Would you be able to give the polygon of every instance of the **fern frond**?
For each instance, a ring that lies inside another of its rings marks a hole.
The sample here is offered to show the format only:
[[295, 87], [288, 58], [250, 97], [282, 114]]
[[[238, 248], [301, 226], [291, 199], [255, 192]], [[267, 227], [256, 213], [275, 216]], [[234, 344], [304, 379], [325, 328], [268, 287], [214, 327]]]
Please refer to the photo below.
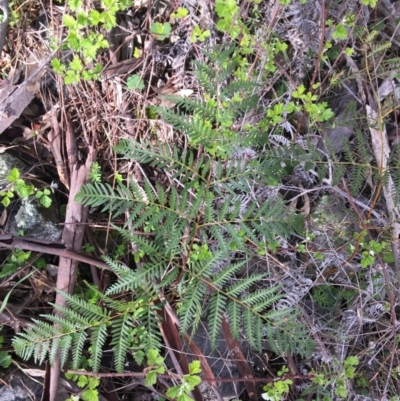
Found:
[[[72, 369], [78, 369], [80, 366], [82, 353], [85, 342], [87, 338], [87, 333], [86, 331], [83, 331], [72, 334]], [[65, 358], [67, 358], [69, 348], [68, 344], [63, 344], [62, 347], [64, 353], [66, 353]]]
[[[61, 366], [64, 366], [67, 362], [69, 356], [69, 352], [71, 347], [72, 341], [72, 337], [71, 335], [67, 335], [62, 337], [60, 342], [58, 343], [60, 351], [60, 362]], [[54, 363], [54, 359], [50, 359], [50, 363]], [[82, 352], [78, 355], [82, 356]], [[54, 348], [54, 352], [55, 350], [57, 348]], [[55, 356], [55, 354], [52, 355]]]
[[151, 348], [156, 349], [160, 349], [162, 344], [162, 337], [159, 328], [159, 324], [161, 324], [161, 318], [156, 309], [160, 309], [160, 306], [151, 305], [143, 311], [145, 312], [139, 316], [141, 323], [140, 327], [143, 331], [140, 337], [143, 344], [140, 345], [147, 349]]
[[262, 312], [262, 311], [270, 306], [275, 302], [282, 298], [282, 296], [276, 293], [279, 287], [274, 287], [266, 289], [261, 289], [253, 292], [242, 299], [243, 304], [247, 306], [254, 311], [258, 312]]
[[[91, 320], [83, 316], [79, 313], [67, 307], [62, 307], [58, 306], [57, 311], [62, 314], [62, 316], [58, 315], [52, 315], [46, 316], [47, 320], [51, 321], [52, 323], [60, 326], [64, 332], [68, 332], [73, 333], [80, 329], [85, 330], [91, 326]], [[50, 303], [51, 306], [55, 304]]]
[[100, 324], [100, 325], [93, 327], [91, 333], [90, 344], [91, 344], [89, 349], [91, 356], [91, 362], [92, 368], [94, 372], [98, 372], [100, 368], [101, 359], [104, 345], [107, 335], [107, 326], [104, 324]]
[[241, 324], [241, 316], [242, 316], [241, 312], [242, 308], [240, 304], [236, 302], [229, 302], [228, 307], [229, 322], [232, 335], [234, 339], [238, 339], [239, 337], [240, 330]]
[[[100, 206], [109, 201], [112, 196], [114, 195], [114, 191], [112, 187], [108, 184], [102, 184], [98, 183], [96, 184], [88, 184], [79, 191], [75, 198], [76, 202], [80, 202], [86, 206], [91, 206], [95, 207]], [[90, 204], [86, 198], [88, 196], [92, 196], [93, 198]]]
[[[162, 98], [174, 102], [180, 108], [185, 110], [190, 113], [202, 115], [206, 119], [212, 121], [216, 121], [216, 109], [210, 104], [202, 100], [191, 98], [184, 98], [180, 96], [168, 95], [163, 95]], [[157, 108], [157, 111], [162, 115], [164, 108]]]
[[332, 180], [332, 185], [335, 186], [337, 185], [344, 176], [346, 172], [346, 167], [344, 164], [338, 163], [339, 164], [335, 164]]
[[104, 254], [103, 259], [107, 264], [113, 272], [119, 276], [128, 276], [133, 271], [130, 269], [125, 265], [115, 260], [109, 256], [105, 255]]
[[400, 203], [400, 147], [398, 144], [393, 150], [391, 153], [389, 161], [389, 165], [392, 166], [391, 175], [393, 180], [394, 186], [394, 195], [396, 204]]
[[134, 159], [139, 162], [153, 166], [161, 169], [166, 168], [170, 171], [179, 170], [183, 170], [186, 176], [190, 178], [190, 180], [197, 179], [203, 181], [198, 171], [200, 170], [201, 166], [195, 166], [192, 164], [188, 164], [193, 157], [193, 153], [188, 151], [184, 152], [182, 156], [176, 146], [170, 146], [159, 141], [155, 146], [151, 143], [134, 142], [129, 140], [122, 140], [113, 148], [117, 153], [121, 154], [128, 159]]
[[262, 325], [262, 321], [260, 316], [255, 314], [249, 309], [244, 309], [244, 318], [246, 334], [247, 339], [252, 347], [257, 350], [261, 351], [262, 335], [262, 331], [261, 329]]
[[[51, 348], [49, 352], [48, 359], [49, 359], [51, 364], [53, 364], [58, 353], [60, 345], [60, 343], [62, 339], [58, 337], [52, 341]], [[69, 336], [65, 337], [69, 339], [69, 344], [66, 345], [70, 346], [71, 344], [71, 336]]]
[[197, 142], [203, 138], [213, 138], [215, 135], [212, 130], [211, 126], [207, 121], [200, 118], [195, 115], [194, 117], [190, 117], [185, 114], [180, 113], [169, 110], [169, 109], [162, 108], [157, 110], [161, 115], [165, 121], [174, 126], [178, 130], [187, 133], [190, 138], [195, 142]]
[[13, 340], [13, 346], [17, 355], [26, 360], [33, 356], [36, 362], [43, 362], [47, 355], [49, 349], [54, 338], [62, 337], [64, 333], [63, 333], [55, 327], [46, 322], [34, 319], [33, 318], [34, 325], [24, 332], [18, 333], [16, 337]]
[[236, 263], [232, 263], [231, 265], [224, 269], [219, 272], [212, 280], [212, 285], [217, 289], [221, 289], [227, 285], [237, 271], [247, 264], [247, 260], [244, 260], [244, 261]]
[[[123, 371], [126, 354], [132, 345], [145, 349], [162, 347], [162, 337], [160, 331], [162, 303], [159, 298], [162, 293], [177, 292], [182, 334], [196, 329], [203, 316], [207, 314], [212, 345], [215, 349], [224, 313], [228, 313], [233, 336], [237, 339], [243, 324], [248, 340], [253, 347], [260, 349], [262, 340], [266, 338], [279, 353], [298, 348], [307, 341], [305, 330], [296, 326], [295, 314], [288, 310], [275, 310], [274, 306], [281, 297], [279, 286], [268, 285], [264, 274], [251, 272], [244, 276], [241, 271], [254, 255], [257, 244], [263, 241], [272, 241], [279, 237], [286, 239], [293, 233], [302, 231], [302, 216], [289, 210], [280, 196], [264, 196], [269, 184], [292, 172], [294, 167], [305, 162], [313, 162], [320, 175], [327, 163], [319, 150], [310, 146], [307, 150], [295, 145], [269, 151], [254, 157], [244, 157], [240, 149], [250, 141], [245, 132], [232, 129], [235, 119], [258, 105], [257, 85], [231, 76], [240, 65], [241, 59], [234, 46], [224, 46], [208, 54], [210, 65], [196, 64], [196, 74], [201, 82], [214, 91], [205, 102], [190, 98], [176, 99], [179, 111], [159, 108], [159, 114], [177, 130], [185, 132], [190, 139], [190, 146], [183, 147], [159, 142], [155, 144], [122, 140], [114, 149], [122, 157], [164, 171], [169, 180], [168, 186], [153, 183], [144, 177], [140, 183], [131, 177], [113, 187], [108, 184], [96, 183], [85, 185], [75, 198], [86, 206], [98, 207], [112, 216], [128, 215], [123, 226], [111, 225], [124, 241], [135, 244], [140, 253], [140, 262], [131, 270], [108, 257], [104, 258], [117, 278], [100, 298], [100, 305], [92, 305], [77, 296], [63, 294], [67, 302], [67, 308], [55, 307], [61, 316], [47, 316], [48, 321], [35, 323], [33, 327], [16, 337], [14, 344], [23, 357], [34, 356], [38, 361], [48, 356], [53, 359], [59, 349], [64, 362], [72, 352], [72, 366], [76, 368], [85, 345], [89, 342], [93, 371], [100, 369], [102, 351], [108, 338], [113, 351], [117, 372]], [[204, 255], [194, 253], [197, 244], [208, 246]], [[209, 153], [196, 151], [200, 143]], [[332, 165], [340, 165], [339, 160], [332, 156]], [[357, 183], [361, 173], [355, 171]], [[115, 295], [130, 293], [123, 297]]]
[[[109, 313], [99, 306], [90, 303], [78, 297], [69, 294], [63, 291], [59, 290], [60, 294], [64, 297], [67, 302], [69, 307], [73, 310], [80, 313], [82, 317], [89, 321], [100, 321], [109, 318]], [[63, 308], [56, 304], [52, 304], [55, 308], [61, 312], [63, 311]]]
[[[247, 279], [239, 280], [237, 282], [226, 289], [226, 293], [232, 297], [238, 298], [243, 292], [247, 291], [249, 288], [265, 279], [266, 275], [264, 274], [253, 274], [249, 277], [245, 277]], [[273, 287], [271, 290], [275, 291]]]
[[350, 186], [351, 190], [351, 194], [354, 196], [360, 193], [361, 188], [365, 185], [365, 181], [368, 173], [368, 171], [364, 166], [356, 164], [354, 164], [351, 169], [349, 176]]
[[200, 318], [202, 310], [201, 303], [204, 297], [207, 292], [207, 288], [205, 284], [199, 280], [193, 280], [186, 286], [185, 296], [178, 314], [181, 324], [181, 332], [184, 333], [188, 332], [189, 328], [193, 323], [195, 321], [196, 317]]
[[214, 292], [211, 297], [209, 301], [209, 309], [208, 320], [210, 331], [210, 339], [212, 352], [216, 349], [218, 336], [221, 329], [222, 323], [223, 315], [226, 309], [227, 298], [223, 294], [219, 292]]
[[119, 228], [121, 227], [114, 226], [115, 230], [126, 240], [137, 245], [139, 249], [143, 250], [145, 254], [150, 255], [160, 255], [164, 260], [165, 256], [161, 251], [160, 246], [153, 241], [147, 239], [142, 236], [134, 234], [132, 234], [127, 230]]
[[114, 357], [114, 362], [117, 372], [122, 373], [124, 370], [124, 365], [128, 348], [131, 346], [131, 333], [133, 326], [132, 317], [126, 313], [113, 321], [111, 331], [112, 339], [110, 343], [113, 349]]

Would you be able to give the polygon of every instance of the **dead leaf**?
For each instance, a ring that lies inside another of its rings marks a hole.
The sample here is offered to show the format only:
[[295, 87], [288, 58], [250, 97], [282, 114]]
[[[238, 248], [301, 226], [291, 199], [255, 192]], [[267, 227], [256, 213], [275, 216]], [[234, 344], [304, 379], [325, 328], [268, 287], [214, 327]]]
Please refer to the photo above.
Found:
[[2, 214], [1, 212], [0, 221], [0, 226], [2, 226], [6, 223], [7, 219], [7, 210], [8, 209], [4, 208]]

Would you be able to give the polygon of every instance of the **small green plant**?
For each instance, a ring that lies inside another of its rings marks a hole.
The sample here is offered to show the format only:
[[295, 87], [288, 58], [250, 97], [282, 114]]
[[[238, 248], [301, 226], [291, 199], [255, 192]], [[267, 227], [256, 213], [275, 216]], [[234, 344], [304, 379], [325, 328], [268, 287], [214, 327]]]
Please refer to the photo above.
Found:
[[184, 18], [189, 14], [189, 10], [185, 8], [181, 7], [178, 7], [176, 11], [177, 12], [172, 13], [171, 16], [172, 19], [180, 19]]
[[162, 41], [169, 37], [170, 34], [172, 29], [171, 24], [167, 22], [163, 23], [158, 22], [154, 22], [151, 27], [150, 32], [155, 36], [157, 40]]
[[190, 262], [205, 261], [209, 259], [212, 257], [212, 253], [209, 249], [206, 243], [200, 246], [194, 243], [192, 252], [190, 255]]
[[[245, 58], [234, 45], [228, 45], [205, 53], [213, 66], [213, 69], [201, 63], [195, 63], [198, 70], [194, 71], [205, 91], [204, 100], [200, 100], [175, 96], [164, 96], [175, 102], [187, 113], [183, 114], [166, 108], [156, 108], [157, 112], [169, 123], [188, 134], [191, 145], [195, 147], [202, 145], [209, 154], [223, 158], [228, 158], [237, 143], [246, 141], [249, 146], [256, 137], [244, 128], [240, 135], [234, 127], [235, 120], [256, 106], [258, 98], [255, 92], [258, 86], [247, 77], [242, 75], [242, 68]], [[238, 76], [229, 84], [225, 85], [226, 77], [231, 74]], [[192, 117], [188, 114], [192, 112]]]
[[332, 38], [335, 40], [343, 40], [347, 39], [348, 35], [348, 33], [345, 25], [343, 24], [338, 24], [335, 28], [334, 32], [332, 34]]
[[[12, 361], [12, 358], [10, 354], [6, 351], [0, 351], [0, 367], [3, 368], [7, 368], [11, 365]], [[0, 349], [3, 345], [4, 341], [4, 338], [1, 334], [0, 336]]]
[[[309, 116], [311, 122], [321, 122], [329, 120], [334, 116], [333, 112], [328, 106], [327, 102], [317, 102], [318, 96], [309, 91], [307, 92], [305, 87], [302, 83], [292, 94], [292, 97], [296, 100], [286, 103], [280, 102], [275, 104], [267, 110], [266, 118], [261, 123], [264, 127], [277, 125], [283, 122], [286, 115], [292, 113], [298, 113], [305, 110]], [[314, 90], [318, 88], [320, 84], [312, 85]]]
[[27, 198], [35, 193], [35, 196], [43, 206], [47, 208], [51, 206], [52, 202], [51, 193], [50, 189], [44, 188], [46, 189], [40, 190], [36, 189], [33, 185], [27, 184], [21, 176], [20, 172], [17, 168], [13, 168], [7, 177], [7, 180], [9, 183], [8, 187], [0, 193], [3, 198], [2, 203], [5, 207], [9, 206], [13, 197], [14, 199], [14, 194], [16, 194], [21, 198]]
[[169, 388], [166, 393], [166, 396], [172, 399], [176, 399], [178, 401], [189, 401], [193, 400], [189, 395], [190, 392], [194, 390], [196, 386], [197, 386], [201, 383], [201, 379], [200, 375], [202, 371], [201, 368], [200, 361], [194, 361], [189, 364], [189, 374], [183, 376], [182, 381], [180, 385]]
[[202, 31], [202, 29], [197, 25], [195, 25], [192, 30], [191, 35], [191, 42], [194, 43], [198, 40], [201, 42], [204, 42], [207, 37], [210, 37], [211, 33], [209, 30]]
[[127, 253], [127, 248], [125, 243], [120, 243], [122, 244], [117, 245], [113, 251], [113, 255], [112, 256], [114, 260], [118, 260], [124, 257]]
[[86, 11], [81, 0], [68, 0], [67, 3], [71, 12], [63, 15], [63, 21], [64, 27], [67, 28], [67, 37], [61, 48], [74, 51], [72, 62], [64, 63], [59, 58], [54, 58], [51, 62], [54, 71], [64, 77], [65, 84], [71, 84], [78, 83], [80, 79], [89, 80], [97, 80], [102, 69], [102, 65], [96, 62], [96, 58], [98, 51], [108, 48], [108, 43], [104, 36], [95, 30], [101, 27], [109, 30], [116, 26], [116, 13], [125, 9], [130, 6], [129, 0], [101, 0], [100, 7], [103, 11], [93, 9]]
[[358, 366], [359, 362], [358, 358], [354, 356], [350, 356], [343, 362], [343, 370], [341, 375], [337, 379], [335, 385], [335, 393], [338, 397], [347, 398], [347, 388], [346, 384], [347, 380], [352, 379], [355, 377], [356, 366]]
[[19, 8], [18, 5], [15, 1], [10, 1], [8, 4], [9, 12], [9, 16], [8, 25], [12, 27], [14, 27], [18, 25], [20, 21], [20, 15], [18, 10], [20, 10], [20, 6]]
[[[385, 263], [394, 263], [394, 258], [390, 243], [384, 240], [378, 241], [373, 240], [367, 241], [365, 240], [367, 233], [364, 231], [360, 233], [354, 233], [354, 238], [358, 241], [361, 254], [361, 267], [365, 268], [374, 264], [376, 259], [376, 255], [379, 254], [383, 257], [382, 258]], [[355, 246], [350, 244], [349, 251], [351, 253], [355, 251]]]
[[82, 252], [86, 253], [90, 253], [95, 251], [95, 247], [91, 244], [89, 243], [87, 243], [82, 246]]
[[19, 249], [13, 249], [12, 253], [7, 257], [4, 263], [0, 272], [0, 278], [9, 276], [17, 271], [19, 267], [25, 266], [29, 260], [31, 256], [31, 251], [26, 251]]
[[165, 372], [164, 362], [164, 358], [159, 355], [159, 350], [151, 348], [147, 352], [147, 360], [148, 368], [146, 368], [147, 374], [146, 372], [145, 382], [147, 386], [153, 386], [157, 381], [157, 374], [164, 374]]
[[89, 176], [89, 177], [93, 183], [96, 182], [101, 182], [101, 167], [99, 163], [97, 162], [93, 162], [90, 169]]
[[240, 33], [247, 30], [244, 25], [242, 21], [238, 16], [240, 8], [237, 4], [236, 0], [216, 0], [215, 5], [215, 11], [217, 15], [220, 19], [216, 25], [216, 28], [221, 31], [227, 33], [234, 39], [238, 37]]
[[92, 376], [87, 376], [75, 374], [66, 373], [65, 375], [67, 379], [75, 381], [79, 387], [83, 389], [81, 393], [77, 396], [73, 395], [65, 401], [80, 401], [78, 400], [87, 401], [98, 401], [99, 399], [98, 387], [101, 381], [97, 378]]
[[381, 254], [384, 262], [387, 263], [394, 263], [394, 258], [393, 253], [389, 243], [385, 241], [377, 242], [375, 240], [371, 240], [366, 244], [364, 245], [364, 249], [361, 254], [362, 255], [361, 260], [361, 265], [363, 268], [367, 267], [371, 265], [375, 262], [375, 258], [377, 254]]
[[17, 168], [13, 168], [7, 177], [7, 181], [11, 184], [8, 186], [7, 190], [0, 192], [0, 195], [3, 197], [2, 202], [5, 207], [10, 206], [11, 200], [14, 196], [14, 191], [20, 198], [26, 198], [34, 193], [34, 185], [26, 184], [25, 180], [20, 177], [20, 173]]
[[[302, 83], [292, 94], [292, 97], [302, 102], [305, 110], [307, 111], [312, 119], [317, 122], [322, 122], [331, 119], [334, 115], [333, 111], [329, 108], [327, 102], [316, 103], [318, 96], [313, 94], [309, 90], [307, 93], [305, 87]], [[287, 112], [300, 112], [302, 108], [293, 102], [289, 102], [287, 106]], [[319, 83], [312, 86], [314, 90], [318, 88], [320, 84]]]
[[287, 60], [287, 54], [286, 52], [288, 48], [288, 44], [284, 42], [275, 37], [271, 37], [269, 41], [261, 43], [261, 46], [264, 50], [266, 54], [266, 62], [264, 68], [268, 73], [275, 73], [277, 69], [274, 60], [278, 54], [282, 53]]
[[[262, 394], [262, 398], [266, 400], [273, 401], [280, 401], [284, 395], [290, 391], [290, 387], [294, 382], [290, 379], [281, 379], [267, 384], [264, 388], [265, 393]], [[278, 377], [281, 377], [285, 374], [289, 372], [288, 368], [284, 366], [278, 373]]]
[[178, 7], [175, 12], [173, 12], [170, 16], [170, 22], [173, 24], [177, 23], [178, 21], [187, 17], [189, 13], [189, 10], [183, 7]]
[[[323, 372], [314, 375], [313, 384], [306, 390], [302, 394], [303, 397], [317, 391], [321, 395], [328, 397], [330, 393], [329, 389], [331, 389], [337, 397], [346, 398], [348, 394], [347, 389], [348, 381], [356, 377], [356, 368], [359, 364], [359, 359], [355, 356], [350, 356], [344, 360], [342, 366], [335, 360], [330, 366], [336, 368], [336, 372], [332, 373], [327, 373]], [[331, 398], [322, 398], [326, 400]]]
[[40, 204], [46, 208], [48, 208], [50, 207], [52, 203], [51, 192], [49, 189], [46, 188], [42, 190], [37, 190], [36, 194], [35, 195], [38, 200], [39, 200]]
[[137, 89], [140, 90], [144, 89], [145, 85], [143, 80], [142, 77], [136, 74], [133, 74], [127, 78], [126, 84], [128, 88], [129, 89], [133, 90]]
[[373, 8], [375, 8], [378, 2], [378, 0], [361, 0], [361, 3], [367, 6], [369, 6]]

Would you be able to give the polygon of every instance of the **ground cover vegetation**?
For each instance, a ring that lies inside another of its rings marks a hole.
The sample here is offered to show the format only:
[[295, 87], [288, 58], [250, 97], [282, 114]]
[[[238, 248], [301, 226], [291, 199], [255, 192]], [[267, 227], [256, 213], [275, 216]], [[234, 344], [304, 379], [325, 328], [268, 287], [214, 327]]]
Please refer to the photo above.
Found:
[[[2, 381], [7, 382], [12, 372], [43, 372], [43, 399], [60, 399], [60, 385], [69, 383], [67, 398], [71, 400], [318, 400], [398, 400], [400, 392], [399, 329], [400, 246], [399, 241], [400, 159], [398, 123], [400, 20], [397, 4], [386, 0], [319, 0], [187, 1], [119, 0], [43, 2], [14, 0], [0, 16], [7, 21], [7, 32], [1, 60], [1, 153], [28, 154], [34, 165], [30, 174], [13, 168], [2, 191], [2, 265], [0, 273], [0, 365]], [[24, 237], [24, 232], [6, 233], [8, 213], [20, 199], [32, 196], [47, 207], [58, 207], [63, 219], [62, 243]], [[16, 95], [3, 96], [18, 87], [35, 93], [35, 100], [8, 123]], [[38, 189], [27, 181], [33, 173], [46, 183]], [[47, 277], [56, 264], [56, 283]]]

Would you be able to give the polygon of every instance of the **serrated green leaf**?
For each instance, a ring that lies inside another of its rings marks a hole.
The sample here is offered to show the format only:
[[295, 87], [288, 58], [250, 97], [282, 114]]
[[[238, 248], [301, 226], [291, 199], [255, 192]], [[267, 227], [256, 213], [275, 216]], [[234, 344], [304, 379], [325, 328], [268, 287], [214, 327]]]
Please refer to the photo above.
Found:
[[153, 386], [157, 381], [157, 372], [155, 371], [151, 371], [147, 373], [145, 379], [145, 384], [148, 386]]
[[145, 85], [143, 80], [139, 75], [135, 74], [132, 75], [127, 78], [127, 79], [126, 83], [128, 88], [132, 90], [136, 89], [140, 90], [144, 89]]
[[175, 399], [178, 397], [180, 390], [181, 389], [177, 386], [172, 387], [168, 388], [166, 395], [168, 398]]
[[70, 28], [74, 28], [76, 25], [76, 21], [74, 17], [68, 14], [64, 14], [63, 17], [63, 23], [65, 27]]
[[9, 206], [11, 202], [9, 197], [7, 196], [5, 196], [2, 200], [2, 204], [6, 207], [8, 207]]
[[7, 177], [7, 181], [11, 183], [15, 182], [20, 177], [20, 173], [18, 169], [17, 168], [13, 168]]
[[82, 0], [69, 0], [67, 1], [69, 8], [70, 6], [71, 11], [73, 11], [77, 10], [77, 9], [82, 7]]
[[332, 38], [336, 40], [344, 40], [347, 38], [348, 34], [347, 30], [345, 26], [341, 24], [338, 24], [335, 28], [334, 32], [332, 34]]
[[82, 400], [85, 401], [98, 401], [99, 399], [99, 397], [98, 390], [90, 389], [86, 389], [81, 395]]
[[77, 384], [80, 388], [84, 388], [88, 383], [88, 377], [83, 375], [80, 375], [78, 379]]
[[11, 364], [12, 363], [12, 359], [11, 355], [10, 355], [5, 351], [0, 351], [0, 367], [4, 368], [8, 368]]
[[191, 376], [186, 375], [184, 378], [185, 381], [191, 388], [192, 391], [196, 386], [200, 384], [202, 380], [201, 381], [201, 377], [197, 376]]
[[83, 66], [81, 61], [79, 57], [76, 55], [75, 55], [69, 66], [72, 70], [77, 71], [81, 71], [83, 70]]
[[196, 360], [194, 361], [192, 361], [189, 365], [189, 373], [192, 375], [196, 374], [200, 374], [202, 372], [201, 368], [201, 364], [200, 361]]

